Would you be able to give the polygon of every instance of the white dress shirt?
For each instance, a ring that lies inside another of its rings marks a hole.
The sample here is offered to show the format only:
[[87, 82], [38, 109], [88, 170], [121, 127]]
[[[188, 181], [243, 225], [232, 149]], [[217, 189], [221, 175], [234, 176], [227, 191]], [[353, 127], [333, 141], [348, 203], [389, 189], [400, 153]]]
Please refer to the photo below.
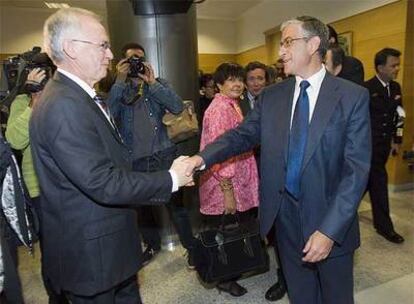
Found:
[[305, 80], [309, 82], [310, 86], [306, 90], [308, 96], [309, 102], [309, 122], [311, 121], [316, 104], [317, 99], [318, 97], [322, 82], [326, 74], [326, 70], [324, 65], [322, 65], [320, 70], [307, 79], [304, 79], [298, 76], [295, 77], [296, 81], [294, 95], [293, 100], [291, 118], [291, 124], [292, 122], [296, 104], [300, 93], [300, 85], [301, 81]]

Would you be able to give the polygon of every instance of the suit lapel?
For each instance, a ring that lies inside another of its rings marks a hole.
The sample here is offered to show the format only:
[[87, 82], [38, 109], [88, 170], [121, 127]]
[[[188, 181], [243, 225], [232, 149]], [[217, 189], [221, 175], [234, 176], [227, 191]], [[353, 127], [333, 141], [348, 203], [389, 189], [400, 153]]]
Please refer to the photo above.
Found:
[[338, 85], [333, 81], [334, 77], [327, 73], [322, 83], [317, 100], [313, 115], [311, 121], [307, 141], [307, 145], [305, 151], [304, 159], [302, 165], [302, 170], [305, 168], [310, 159], [319, 143], [320, 140], [337, 104], [340, 99], [340, 96], [336, 90]]
[[58, 72], [56, 72], [54, 76], [54, 79], [59, 82], [61, 82], [70, 87], [77, 92], [80, 96], [80, 101], [82, 102], [86, 102], [87, 106], [97, 113], [98, 116], [102, 119], [104, 123], [111, 131], [111, 132], [116, 139], [119, 143], [123, 144], [122, 140], [120, 136], [117, 131], [108, 120], [99, 107], [91, 97], [77, 84], [72, 80], [64, 75]]
[[117, 130], [115, 125], [113, 126], [109, 120], [107, 118], [99, 107], [92, 98], [88, 95], [89, 99], [89, 100], [87, 103], [90, 108], [96, 112], [111, 131], [112, 134], [116, 139], [119, 143], [123, 144], [123, 142], [118, 131]]
[[282, 146], [284, 150], [284, 156], [285, 164], [287, 164], [288, 158], [288, 151], [289, 141], [290, 127], [292, 112], [292, 108], [295, 86], [296, 81], [295, 77], [291, 77], [288, 81], [289, 81], [285, 87], [285, 91], [283, 93], [284, 100], [281, 104], [280, 108], [276, 110], [281, 114], [278, 115], [279, 119], [279, 122], [276, 130], [280, 130], [281, 138], [282, 142]]

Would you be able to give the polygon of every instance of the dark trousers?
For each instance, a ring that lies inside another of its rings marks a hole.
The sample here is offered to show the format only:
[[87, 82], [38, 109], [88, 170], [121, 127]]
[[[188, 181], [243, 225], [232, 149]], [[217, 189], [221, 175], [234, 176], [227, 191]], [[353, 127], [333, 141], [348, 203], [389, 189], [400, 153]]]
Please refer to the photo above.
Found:
[[299, 212], [298, 202], [296, 202], [286, 194], [281, 206], [275, 222], [275, 229], [280, 258], [287, 285], [289, 299], [292, 304], [350, 304], [354, 303], [353, 296], [353, 253], [337, 257], [328, 258], [318, 263], [304, 263], [302, 260], [303, 255], [302, 251], [307, 240], [304, 240]]
[[367, 188], [370, 196], [372, 208], [373, 220], [374, 228], [385, 233], [389, 233], [394, 231], [393, 223], [390, 216], [388, 190], [388, 177], [386, 169], [386, 164], [390, 151], [389, 143], [380, 144], [373, 146], [373, 154]]
[[[166, 205], [169, 215], [177, 231], [182, 246], [188, 250], [192, 248], [194, 243], [194, 239], [188, 210], [183, 204], [183, 194], [181, 189], [179, 191], [173, 194], [171, 200]], [[156, 214], [158, 206], [141, 206], [137, 208], [138, 222], [138, 226], [145, 244], [155, 249], [160, 249], [161, 244], [161, 240], [159, 232], [159, 226], [156, 220]], [[173, 161], [176, 157], [176, 148], [174, 147], [159, 152], [149, 157], [139, 159], [133, 162], [133, 170], [141, 172], [153, 172], [161, 170], [168, 170], [171, 166]]]
[[[53, 288], [53, 285], [51, 281], [47, 276], [44, 268], [43, 257], [41, 263], [41, 274], [44, 286], [49, 298], [48, 301], [49, 304], [67, 304], [69, 303], [65, 296], [56, 292]], [[40, 196], [31, 199], [31, 203], [35, 210], [39, 220], [39, 240], [40, 250], [42, 253], [43, 249], [42, 223], [41, 203]]]
[[137, 278], [135, 275], [123, 282], [117, 286], [107, 291], [98, 294], [93, 296], [81, 296], [68, 292], [65, 293], [67, 297], [71, 302], [71, 304], [142, 304], [138, 286], [137, 282]]
[[2, 215], [0, 213], [0, 236], [1, 248], [3, 256], [4, 278], [4, 282], [3, 291], [0, 295], [0, 303], [17, 304], [23, 304], [23, 298], [21, 284], [17, 269], [18, 265], [18, 260], [17, 251], [18, 243], [17, 238], [14, 233], [8, 225]]

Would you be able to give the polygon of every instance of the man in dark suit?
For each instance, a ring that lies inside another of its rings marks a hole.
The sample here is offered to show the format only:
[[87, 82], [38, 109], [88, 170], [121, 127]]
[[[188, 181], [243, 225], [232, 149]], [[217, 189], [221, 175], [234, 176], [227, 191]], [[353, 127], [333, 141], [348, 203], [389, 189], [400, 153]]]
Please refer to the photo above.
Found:
[[169, 170], [150, 173], [131, 172], [126, 157], [128, 153], [118, 133], [111, 116], [102, 100], [96, 94], [92, 86], [106, 75], [108, 65], [113, 57], [106, 32], [96, 15], [86, 10], [70, 8], [60, 10], [47, 19], [44, 29], [45, 45], [48, 53], [58, 68], [56, 74], [47, 84], [40, 99], [34, 107], [30, 124], [30, 138], [34, 155], [34, 162], [42, 192], [40, 208], [42, 215], [43, 259], [45, 271], [55, 290], [62, 293], [73, 303], [141, 303], [136, 278], [136, 274], [140, 267], [140, 244], [136, 224], [136, 212], [132, 207], [140, 202], [159, 204], [167, 202], [172, 192], [191, 181], [185, 175], [185, 166], [181, 159], [176, 160]]
[[[364, 82], [364, 70], [362, 62], [358, 59], [354, 57], [346, 55], [342, 60], [342, 65], [341, 69], [336, 76], [345, 79], [349, 80], [362, 86]], [[338, 35], [335, 30], [331, 25], [327, 25], [329, 32], [329, 40], [330, 44], [338, 45]]]
[[265, 86], [269, 84], [270, 79], [268, 71], [268, 67], [264, 64], [258, 61], [254, 61], [247, 64], [245, 68], [246, 74], [246, 79], [245, 83], [246, 89], [243, 94], [243, 98], [240, 102], [240, 107], [244, 116], [246, 116], [254, 107], [259, 95]]
[[398, 152], [399, 145], [402, 143], [403, 121], [405, 114], [402, 105], [402, 97], [400, 85], [394, 80], [397, 78], [400, 67], [400, 51], [389, 48], [384, 48], [375, 55], [375, 63], [376, 75], [365, 83], [365, 87], [370, 91], [370, 111], [372, 131], [372, 159], [369, 180], [367, 189], [369, 192], [371, 200], [374, 227], [378, 233], [391, 242], [396, 243], [400, 243], [404, 242], [404, 238], [395, 231], [390, 215], [388, 193], [388, 178], [386, 168], [386, 163], [391, 152], [395, 156]]
[[296, 76], [264, 89], [255, 108], [239, 127], [228, 132], [197, 155], [187, 160], [189, 166], [187, 170], [188, 175], [195, 168], [209, 167], [232, 156], [249, 150], [261, 142], [261, 199], [259, 212], [262, 236], [275, 224], [277, 243], [291, 303], [347, 303], [353, 303], [353, 253], [360, 243], [357, 211], [368, 177], [371, 153], [368, 91], [362, 87], [328, 74], [322, 63], [328, 44], [328, 31], [325, 25], [315, 18], [304, 16], [283, 23], [281, 43], [279, 54], [283, 60], [286, 73]]

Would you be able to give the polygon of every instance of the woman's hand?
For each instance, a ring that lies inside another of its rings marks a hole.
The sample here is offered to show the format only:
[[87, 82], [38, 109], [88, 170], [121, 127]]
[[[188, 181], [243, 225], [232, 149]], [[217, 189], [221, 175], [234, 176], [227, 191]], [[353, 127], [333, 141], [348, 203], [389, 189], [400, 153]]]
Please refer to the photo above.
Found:
[[233, 190], [225, 190], [227, 191], [223, 191], [224, 199], [224, 213], [227, 214], [235, 214], [237, 210], [236, 205], [236, 201], [235, 199]]

